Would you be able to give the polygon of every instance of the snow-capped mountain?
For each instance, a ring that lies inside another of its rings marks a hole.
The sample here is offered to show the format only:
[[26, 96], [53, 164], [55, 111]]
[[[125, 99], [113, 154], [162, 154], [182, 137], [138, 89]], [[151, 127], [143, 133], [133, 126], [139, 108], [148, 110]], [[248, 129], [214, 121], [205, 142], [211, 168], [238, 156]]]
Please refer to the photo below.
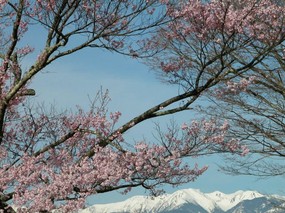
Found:
[[261, 194], [255, 191], [238, 191], [231, 194], [227, 194], [217, 191], [210, 193], [204, 193], [196, 189], [185, 189], [177, 191], [172, 194], [167, 194], [157, 197], [139, 196], [135, 196], [122, 202], [107, 204], [98, 204], [80, 211], [80, 213], [285, 213], [285, 197], [279, 196], [270, 196]]

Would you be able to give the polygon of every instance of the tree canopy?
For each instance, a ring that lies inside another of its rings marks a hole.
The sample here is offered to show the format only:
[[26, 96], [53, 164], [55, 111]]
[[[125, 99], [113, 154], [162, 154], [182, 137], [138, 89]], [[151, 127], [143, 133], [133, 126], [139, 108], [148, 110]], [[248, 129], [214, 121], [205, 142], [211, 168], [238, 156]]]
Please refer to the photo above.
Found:
[[[220, 153], [233, 153], [240, 157], [248, 153], [247, 142], [232, 134], [231, 123], [216, 118], [197, 120], [182, 124], [179, 129], [171, 128], [166, 132], [160, 132], [160, 140], [155, 143], [142, 141], [131, 146], [124, 139], [124, 133], [140, 123], [150, 119], [191, 109], [192, 104], [205, 94], [213, 94], [216, 100], [225, 100], [229, 97], [234, 98], [246, 92], [259, 100], [268, 100], [269, 90], [259, 94], [260, 86], [272, 89], [271, 84], [279, 85], [282, 80], [284, 28], [284, 6], [278, 2], [269, 0], [234, 1], [224, 0], [202, 1], [193, 0], [183, 1], [155, 0], [56, 0], [38, 1], [21, 0], [15, 1], [0, 1], [0, 63], [0, 207], [5, 211], [13, 211], [10, 205], [16, 206], [19, 212], [50, 212], [56, 209], [66, 213], [84, 207], [86, 197], [93, 194], [103, 193], [120, 189], [126, 194], [133, 187], [141, 186], [156, 194], [163, 184], [177, 185], [193, 181], [208, 168], [182, 160], [187, 157]], [[142, 60], [156, 71], [164, 82], [179, 85], [179, 94], [159, 103], [122, 125], [117, 125], [122, 113], [118, 111], [109, 113], [107, 109], [108, 94], [100, 91], [89, 111], [79, 109], [72, 113], [66, 112], [60, 113], [53, 109], [49, 111], [40, 107], [33, 108], [28, 105], [29, 96], [35, 95], [36, 91], [29, 86], [35, 76], [60, 58], [83, 50], [87, 48], [101, 48]], [[45, 33], [41, 47], [25, 46], [21, 41], [26, 36], [32, 26]], [[21, 63], [36, 49], [40, 52], [32, 65], [27, 68]], [[270, 105], [275, 111], [283, 92], [282, 87], [275, 86], [276, 95]], [[278, 123], [282, 117], [272, 116], [264, 111], [263, 117]], [[285, 147], [274, 134], [270, 133], [270, 139]], [[285, 153], [279, 151], [279, 146], [274, 146], [274, 152]], [[271, 58], [278, 67], [272, 67]], [[257, 86], [254, 91], [249, 88]]]

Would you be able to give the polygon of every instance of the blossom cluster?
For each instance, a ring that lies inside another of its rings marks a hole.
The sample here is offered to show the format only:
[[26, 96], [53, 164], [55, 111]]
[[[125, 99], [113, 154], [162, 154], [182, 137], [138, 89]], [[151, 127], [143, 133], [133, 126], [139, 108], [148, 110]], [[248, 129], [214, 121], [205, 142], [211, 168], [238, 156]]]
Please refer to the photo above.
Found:
[[169, 24], [170, 29], [172, 29], [171, 37], [178, 37], [176, 38], [194, 33], [201, 39], [210, 39], [211, 33], [213, 31], [229, 34], [237, 33], [262, 40], [276, 40], [278, 35], [282, 35], [283, 25], [282, 15], [285, 9], [272, 0], [253, 1], [243, 0], [239, 1], [219, 0], [214, 0], [207, 2], [199, 0], [189, 0], [181, 2], [177, 9], [171, 10], [170, 15], [178, 19], [178, 21]]
[[215, 94], [216, 97], [221, 98], [228, 95], [235, 95], [239, 94], [243, 92], [246, 92], [249, 87], [256, 81], [256, 77], [254, 76], [252, 76], [246, 79], [246, 78], [239, 79], [241, 80], [239, 82], [235, 82], [231, 81], [226, 82], [226, 86], [218, 89], [216, 89]]
[[[174, 75], [179, 76], [183, 79], [189, 82], [193, 76], [199, 76], [201, 71], [205, 77], [202, 79], [208, 78], [207, 72], [215, 73], [224, 68], [219, 65], [219, 57], [226, 62], [230, 57], [245, 58], [245, 52], [253, 46], [253, 51], [245, 60], [255, 59], [254, 57], [261, 54], [257, 48], [264, 48], [269, 45], [273, 45], [283, 38], [284, 32], [284, 15], [285, 7], [273, 0], [250, 1], [246, 0], [235, 1], [225, 0], [214, 0], [210, 1], [194, 0], [188, 0], [173, 4], [168, 4], [168, 15], [174, 20], [165, 27], [162, 27], [156, 36], [151, 39], [145, 39], [143, 43], [148, 49], [159, 49], [159, 57], [154, 58], [154, 66], [167, 74], [170, 78]], [[242, 65], [237, 63], [235, 59], [231, 63], [239, 67]]]
[[[119, 150], [111, 144], [107, 146], [100, 146], [101, 140], [108, 140], [113, 133], [113, 126], [119, 120], [120, 112], [111, 113], [109, 119], [104, 111], [86, 112], [80, 109], [74, 115], [61, 114], [50, 116], [43, 113], [38, 115], [29, 114], [29, 110], [21, 117], [21, 121], [7, 128], [3, 144], [6, 149], [1, 150], [1, 162], [4, 166], [0, 170], [0, 189], [5, 190], [11, 190], [11, 184], [14, 190], [13, 201], [19, 212], [34, 212], [44, 210], [50, 211], [56, 209], [67, 212], [84, 207], [86, 197], [112, 188], [125, 189], [124, 193], [128, 191], [135, 185], [142, 185], [155, 192], [161, 184], [167, 183], [177, 185], [194, 180], [206, 170], [207, 166], [200, 167], [196, 164], [186, 163], [181, 160], [186, 157], [198, 155], [203, 150], [219, 149], [232, 152], [245, 153], [245, 147], [241, 146], [238, 141], [226, 139], [226, 133], [229, 128], [228, 123], [219, 124], [212, 120], [194, 121], [190, 124], [181, 125], [182, 136], [165, 134], [165, 143], [151, 145], [146, 141], [142, 141], [129, 148], [118, 135], [112, 138], [113, 142], [117, 141], [123, 149]], [[16, 155], [14, 152], [14, 158], [10, 158], [14, 150], [18, 150]], [[89, 151], [94, 151], [94, 155], [87, 155]], [[57, 142], [57, 146], [51, 146]], [[50, 148], [43, 152], [46, 147]]]

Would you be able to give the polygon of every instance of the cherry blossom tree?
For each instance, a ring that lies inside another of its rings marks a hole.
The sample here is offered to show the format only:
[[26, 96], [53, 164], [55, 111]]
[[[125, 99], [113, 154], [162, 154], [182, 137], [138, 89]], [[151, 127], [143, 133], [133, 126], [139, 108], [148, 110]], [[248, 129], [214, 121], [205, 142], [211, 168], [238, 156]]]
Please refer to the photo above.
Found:
[[[48, 212], [57, 209], [63, 212], [70, 212], [83, 207], [87, 196], [117, 190], [126, 193], [134, 187], [141, 186], [156, 194], [163, 184], [179, 185], [194, 180], [208, 168], [185, 162], [182, 158], [225, 152], [230, 152], [245, 155], [249, 150], [238, 140], [228, 135], [229, 123], [212, 119], [195, 120], [182, 125], [178, 132], [174, 127], [161, 134], [158, 143], [143, 141], [130, 145], [124, 139], [124, 133], [145, 120], [191, 109], [191, 105], [201, 96], [207, 92], [219, 88], [223, 97], [227, 88], [223, 84], [241, 76], [259, 66], [275, 48], [283, 42], [284, 33], [283, 21], [284, 7], [275, 2], [267, 0], [259, 1], [238, 1], [216, 0], [207, 2], [194, 0], [185, 1], [149, 0], [94, 0], [30, 1], [26, 0], [12, 1], [0, 1], [1, 32], [0, 66], [0, 166], [0, 207], [4, 211], [12, 211], [11, 204], [17, 207], [19, 212]], [[101, 48], [138, 58], [148, 57], [147, 63], [156, 69], [163, 81], [179, 85], [181, 93], [160, 103], [122, 125], [118, 126], [120, 112], [109, 113], [107, 109], [108, 95], [103, 92], [99, 93], [89, 111], [79, 109], [73, 113], [65, 112], [61, 113], [54, 109], [49, 111], [42, 107], [33, 107], [28, 104], [28, 98], [36, 93], [29, 85], [36, 75], [54, 61], [89, 47], [94, 48]], [[41, 47], [25, 46], [22, 41], [33, 27], [46, 33]], [[22, 62], [27, 55], [31, 55], [36, 48], [40, 53], [29, 68], [24, 68]]]
[[[199, 109], [204, 113], [213, 118], [226, 119], [232, 128], [228, 132], [229, 135], [247, 145], [250, 151], [246, 158], [237, 158], [233, 156], [225, 156], [226, 163], [220, 167], [225, 173], [233, 175], [252, 175], [262, 177], [284, 176], [285, 172], [283, 163], [285, 151], [284, 134], [284, 28], [283, 23], [284, 15], [280, 12], [284, 10], [284, 2], [280, 1], [257, 1], [256, 8], [259, 12], [264, 5], [262, 13], [265, 12], [262, 16], [267, 18], [255, 18], [255, 22], [263, 21], [257, 25], [259, 29], [252, 29], [252, 32], [262, 30], [262, 34], [258, 33], [259, 37], [249, 44], [246, 51], [245, 58], [238, 55], [231, 55], [231, 58], [236, 61], [236, 65], [229, 68], [236, 74], [242, 66], [248, 66], [246, 72], [240, 72], [238, 76], [225, 82], [215, 89], [208, 92], [208, 96], [213, 106]], [[262, 52], [262, 57], [258, 63], [249, 66], [248, 61]], [[264, 55], [262, 51], [268, 48], [268, 52]]]
[[[285, 173], [283, 160], [285, 152], [284, 133], [284, 43], [282, 43], [270, 51], [265, 60], [257, 67], [252, 67], [248, 73], [243, 73], [237, 81], [228, 82], [227, 86], [218, 91], [217, 98], [212, 100], [212, 104], [211, 111], [207, 110], [207, 113], [214, 117], [219, 117], [222, 119], [227, 119], [233, 127], [229, 132], [230, 135], [246, 143], [250, 150], [250, 155], [243, 159], [226, 156], [226, 165], [221, 165], [222, 170], [228, 174], [251, 175], [262, 177], [284, 176]], [[213, 97], [213, 93], [210, 95]]]

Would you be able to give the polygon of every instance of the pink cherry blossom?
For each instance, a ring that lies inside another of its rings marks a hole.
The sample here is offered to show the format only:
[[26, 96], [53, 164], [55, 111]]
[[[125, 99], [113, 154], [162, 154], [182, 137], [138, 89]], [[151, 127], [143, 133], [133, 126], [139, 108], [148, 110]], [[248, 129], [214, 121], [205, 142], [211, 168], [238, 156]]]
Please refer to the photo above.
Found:
[[[231, 42], [236, 43], [230, 38], [240, 39], [240, 46], [246, 50], [247, 40], [269, 45], [285, 33], [281, 16], [285, 9], [269, 0], [255, 1], [240, 0], [236, 5], [227, 0], [202, 1], [196, 0], [181, 1], [155, 0], [122, 1], [104, 0], [69, 0], [65, 2], [53, 0], [44, 1], [40, 0], [32, 1], [27, 0], [11, 1], [0, 0], [0, 42], [1, 46], [0, 63], [0, 204], [7, 207], [9, 202], [17, 207], [17, 212], [38, 212], [58, 210], [62, 212], [71, 212], [84, 207], [86, 198], [91, 195], [117, 190], [125, 193], [138, 186], [143, 187], [155, 195], [162, 192], [164, 184], [175, 186], [195, 180], [209, 168], [184, 159], [202, 155], [227, 152], [243, 156], [249, 151], [246, 146], [236, 139], [227, 137], [230, 126], [227, 122], [221, 123], [215, 120], [198, 119], [181, 125], [180, 129], [168, 128], [166, 132], [160, 132], [160, 141], [155, 142], [144, 140], [137, 142], [127, 141], [124, 133], [145, 120], [189, 109], [189, 105], [213, 85], [217, 88], [222, 87], [217, 93], [227, 96], [245, 90], [254, 82], [255, 78], [236, 80], [224, 78], [230, 71], [229, 65], [221, 68], [217, 66], [217, 57], [212, 57], [213, 51], [224, 53], [230, 45], [223, 45]], [[150, 56], [156, 61], [162, 75], [171, 76], [170, 83], [177, 83], [186, 91], [157, 105], [120, 126], [119, 122], [122, 115], [120, 111], [110, 112], [106, 108], [109, 100], [107, 93], [100, 93], [89, 111], [79, 107], [73, 112], [67, 111], [59, 112], [53, 107], [50, 111], [38, 105], [29, 104], [28, 97], [36, 94], [29, 83], [35, 80], [35, 76], [55, 61], [61, 58], [90, 47], [114, 51], [135, 58]], [[25, 38], [32, 27], [42, 30], [46, 37], [41, 47], [34, 47], [24, 44]], [[21, 62], [28, 56], [33, 57], [33, 51], [38, 54], [32, 65], [25, 67]], [[222, 78], [226, 85], [219, 83]], [[236, 54], [234, 46], [231, 53]], [[207, 50], [201, 54], [200, 49]], [[186, 79], [186, 84], [180, 83]], [[191, 45], [186, 45], [189, 40]]]

